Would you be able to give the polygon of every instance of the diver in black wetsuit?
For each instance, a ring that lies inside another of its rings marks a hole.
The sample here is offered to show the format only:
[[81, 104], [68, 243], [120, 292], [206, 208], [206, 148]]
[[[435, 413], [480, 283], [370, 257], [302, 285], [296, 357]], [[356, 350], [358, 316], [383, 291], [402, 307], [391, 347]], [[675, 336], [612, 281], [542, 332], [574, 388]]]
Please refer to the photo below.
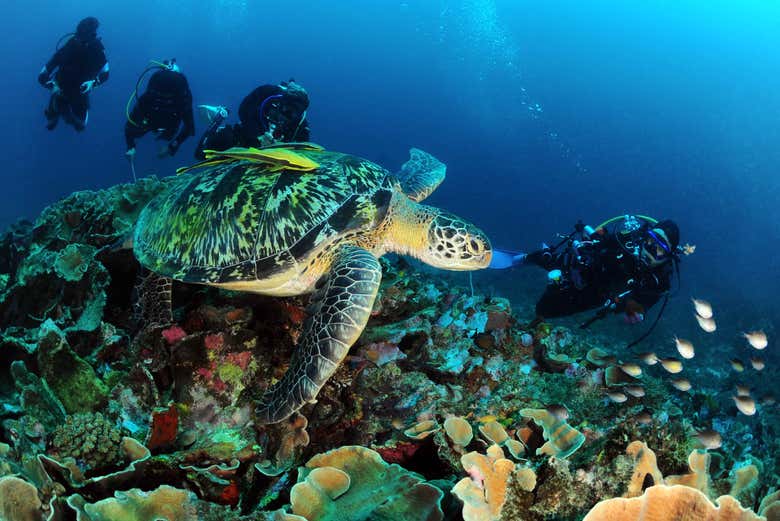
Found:
[[221, 125], [229, 112], [223, 107], [216, 107], [203, 105], [199, 107], [207, 112], [210, 120], [210, 126], [201, 139], [195, 153], [196, 158], [205, 159], [203, 150], [225, 150], [232, 147], [260, 147], [280, 142], [298, 142], [309, 141], [310, 131], [306, 117], [309, 100], [306, 90], [294, 81], [290, 80], [279, 85], [261, 85], [244, 98], [239, 108], [239, 123], [232, 125]]
[[626, 216], [620, 229], [608, 233], [605, 224], [594, 230], [579, 223], [573, 232], [554, 248], [546, 247], [528, 254], [517, 254], [495, 251], [491, 267], [500, 269], [520, 265], [537, 265], [548, 271], [548, 286], [536, 305], [537, 319], [565, 316], [592, 309], [599, 309], [594, 318], [584, 323], [583, 328], [610, 312], [623, 313], [627, 323], [641, 323], [646, 312], [668, 293], [678, 260], [679, 228], [672, 220], [657, 222], [651, 219]]
[[44, 113], [47, 119], [47, 128], [52, 131], [61, 117], [78, 131], [83, 131], [87, 125], [89, 104], [88, 94], [96, 87], [108, 81], [109, 67], [103, 44], [97, 36], [98, 20], [93, 17], [87, 17], [80, 21], [74, 34], [51, 58], [43, 67], [38, 77], [39, 84], [52, 91], [48, 106]]
[[194, 136], [194, 123], [191, 92], [187, 80], [176, 63], [175, 59], [163, 61], [159, 69], [149, 79], [146, 92], [137, 98], [136, 104], [128, 115], [124, 130], [127, 148], [126, 156], [131, 157], [135, 154], [135, 141], [150, 131], [157, 133], [157, 139], [169, 141], [158, 153], [159, 158], [175, 154], [182, 142], [190, 136]]

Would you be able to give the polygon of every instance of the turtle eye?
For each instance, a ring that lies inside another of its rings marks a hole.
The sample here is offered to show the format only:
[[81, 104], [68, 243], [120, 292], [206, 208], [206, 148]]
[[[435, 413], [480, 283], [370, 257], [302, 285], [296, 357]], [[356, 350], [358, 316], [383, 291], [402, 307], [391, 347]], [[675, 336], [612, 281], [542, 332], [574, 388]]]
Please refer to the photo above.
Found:
[[480, 239], [476, 238], [473, 238], [466, 242], [468, 252], [474, 255], [479, 255], [483, 253], [484, 249], [484, 245]]

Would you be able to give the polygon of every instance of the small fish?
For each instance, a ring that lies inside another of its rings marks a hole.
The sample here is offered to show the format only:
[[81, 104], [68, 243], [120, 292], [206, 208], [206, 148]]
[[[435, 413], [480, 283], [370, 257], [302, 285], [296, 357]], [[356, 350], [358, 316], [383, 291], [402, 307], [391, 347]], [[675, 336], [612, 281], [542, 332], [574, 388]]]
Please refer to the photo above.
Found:
[[559, 420], [566, 421], [570, 416], [569, 410], [567, 409], [565, 405], [559, 404], [551, 404], [546, 407], [547, 411]]
[[712, 333], [712, 332], [716, 331], [717, 327], [714, 318], [704, 318], [698, 315], [694, 315], [701, 329], [708, 333]]
[[750, 360], [752, 366], [755, 370], [760, 371], [764, 369], [765, 367], [765, 363], [763, 359], [756, 357], [751, 357]]
[[706, 319], [710, 319], [713, 317], [713, 313], [712, 308], [710, 303], [704, 300], [697, 299], [693, 298], [692, 300], [695, 310], [696, 314], [702, 318]]
[[648, 365], [655, 365], [658, 361], [657, 355], [653, 352], [644, 352], [639, 354], [638, 355], [639, 359], [643, 362]]
[[743, 372], [745, 368], [744, 363], [740, 360], [736, 358], [729, 361], [733, 369], [737, 372]]
[[683, 368], [682, 362], [675, 358], [663, 358], [658, 360], [664, 369], [668, 372], [674, 374], [681, 372]]
[[706, 449], [711, 450], [715, 450], [721, 447], [722, 443], [722, 439], [721, 435], [716, 431], [711, 429], [707, 429], [702, 431], [697, 432], [695, 437]]
[[739, 411], [746, 415], [751, 416], [756, 413], [756, 406], [755, 402], [752, 397], [746, 396], [734, 396], [733, 398], [737, 407]]
[[690, 390], [692, 386], [689, 380], [685, 378], [678, 378], [670, 380], [671, 384], [675, 389], [686, 392]]
[[622, 403], [626, 401], [627, 400], [627, 396], [621, 392], [617, 391], [607, 391], [607, 395], [610, 400], [615, 403]]
[[690, 359], [694, 358], [695, 353], [693, 344], [690, 341], [676, 337], [674, 339], [678, 351], [682, 357], [686, 359]]
[[642, 425], [646, 425], [652, 423], [652, 417], [651, 413], [647, 410], [643, 410], [638, 413], [635, 417], [636, 421]]
[[643, 387], [639, 385], [629, 385], [623, 387], [623, 390], [630, 395], [637, 398], [645, 397], [645, 391]]
[[750, 396], [750, 387], [746, 385], [737, 384], [736, 387], [737, 392], [737, 396]]
[[695, 251], [696, 249], [696, 245], [692, 245], [688, 243], [686, 243], [686, 244], [682, 246], [683, 254], [687, 256], [692, 255]]
[[493, 421], [497, 421], [498, 417], [494, 415], [489, 414], [479, 417], [477, 420], [481, 423], [488, 423]]
[[762, 350], [766, 348], [768, 344], [768, 340], [766, 335], [763, 331], [755, 331], [744, 333], [743, 332], [743, 336], [747, 339], [749, 344], [754, 348], [758, 350]]
[[625, 373], [633, 377], [639, 377], [642, 373], [642, 369], [637, 363], [624, 363], [619, 366]]

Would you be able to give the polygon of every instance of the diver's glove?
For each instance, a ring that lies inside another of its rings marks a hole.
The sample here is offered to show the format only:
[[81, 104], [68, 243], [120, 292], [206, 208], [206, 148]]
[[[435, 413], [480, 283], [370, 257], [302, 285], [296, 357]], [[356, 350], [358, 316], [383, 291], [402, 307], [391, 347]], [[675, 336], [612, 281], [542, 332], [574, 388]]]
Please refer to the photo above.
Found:
[[134, 157], [136, 153], [136, 151], [135, 147], [129, 149], [125, 152], [125, 156], [130, 160], [132, 160]]
[[84, 94], [88, 93], [95, 88], [98, 84], [97, 80], [88, 80], [84, 82], [83, 82], [80, 87], [80, 91], [83, 95]]

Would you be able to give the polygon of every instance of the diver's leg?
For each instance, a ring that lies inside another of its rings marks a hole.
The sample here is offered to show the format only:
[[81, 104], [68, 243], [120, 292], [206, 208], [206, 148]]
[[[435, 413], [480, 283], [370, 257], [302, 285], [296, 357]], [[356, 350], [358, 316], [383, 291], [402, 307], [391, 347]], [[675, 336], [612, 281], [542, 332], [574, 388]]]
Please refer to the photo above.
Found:
[[71, 123], [76, 130], [80, 132], [86, 128], [88, 121], [89, 98], [87, 94], [80, 94], [79, 96], [69, 102], [72, 118]]
[[47, 119], [46, 129], [53, 130], [56, 126], [59, 120], [60, 114], [59, 100], [60, 96], [56, 93], [52, 93], [50, 97], [49, 102], [47, 107], [44, 111], [44, 114]]
[[205, 160], [205, 155], [204, 150], [224, 150], [233, 146], [235, 140], [231, 126], [219, 127], [224, 118], [218, 116], [212, 122], [199, 141], [195, 151], [195, 158], [201, 160]]

